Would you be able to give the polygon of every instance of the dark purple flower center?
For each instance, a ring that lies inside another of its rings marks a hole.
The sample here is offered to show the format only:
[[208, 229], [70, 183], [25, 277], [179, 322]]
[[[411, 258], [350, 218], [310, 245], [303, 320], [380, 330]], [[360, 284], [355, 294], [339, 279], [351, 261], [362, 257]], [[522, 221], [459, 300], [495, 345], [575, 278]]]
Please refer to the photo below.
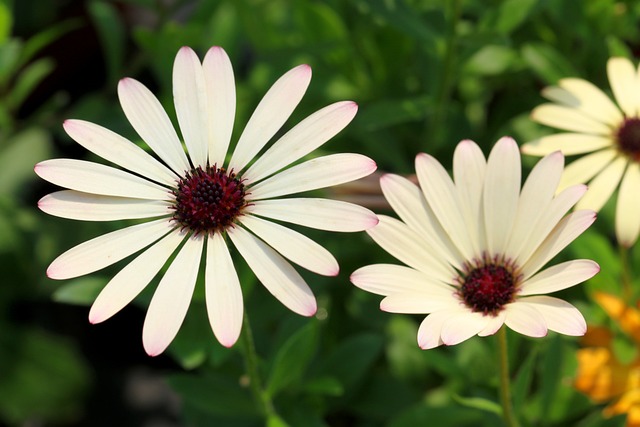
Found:
[[218, 168], [214, 165], [203, 168], [199, 166], [186, 173], [178, 182], [177, 189], [173, 190], [175, 201], [173, 207], [174, 213], [172, 219], [181, 225], [183, 229], [189, 229], [196, 234], [220, 232], [233, 224], [235, 220], [246, 206], [244, 184], [232, 171], [228, 172], [223, 168]]
[[633, 118], [626, 118], [618, 129], [616, 134], [619, 150], [635, 161], [640, 163], [640, 118], [635, 117]]
[[464, 302], [472, 311], [495, 315], [501, 310], [504, 305], [513, 301], [516, 288], [516, 280], [510, 267], [497, 264], [488, 263], [481, 266], [470, 269], [469, 273], [460, 279], [462, 283], [458, 292]]

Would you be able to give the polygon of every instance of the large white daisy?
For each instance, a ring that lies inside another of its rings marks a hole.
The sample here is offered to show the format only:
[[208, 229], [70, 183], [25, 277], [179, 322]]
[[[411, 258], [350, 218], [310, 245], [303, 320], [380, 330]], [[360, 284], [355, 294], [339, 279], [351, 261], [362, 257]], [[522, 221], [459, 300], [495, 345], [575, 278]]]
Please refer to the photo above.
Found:
[[542, 156], [559, 149], [566, 155], [588, 154], [568, 165], [559, 184], [559, 190], [578, 183], [589, 183], [588, 193], [577, 203], [577, 208], [587, 208], [599, 211], [620, 184], [616, 209], [615, 228], [618, 241], [626, 247], [633, 246], [640, 232], [640, 153], [640, 71], [626, 58], [616, 57], [610, 59], [607, 64], [608, 79], [617, 105], [604, 93], [594, 85], [582, 79], [568, 78], [560, 80], [557, 86], [545, 88], [541, 94], [555, 103], [542, 104], [532, 111], [532, 119], [543, 124], [569, 132], [542, 137], [522, 146], [523, 153]]
[[398, 313], [429, 314], [418, 328], [418, 343], [424, 350], [444, 344], [454, 345], [475, 335], [484, 336], [494, 334], [503, 324], [524, 335], [541, 338], [550, 330], [570, 335], [582, 335], [586, 330], [585, 320], [576, 308], [564, 301], [544, 294], [567, 288], [588, 279], [599, 271], [599, 266], [591, 260], [572, 260], [541, 270], [545, 264], [596, 220], [594, 211], [580, 210], [564, 216], [586, 191], [585, 185], [572, 186], [554, 196], [564, 164], [562, 153], [556, 152], [542, 159], [532, 171], [521, 190], [521, 164], [517, 144], [510, 138], [502, 138], [493, 148], [487, 161], [474, 141], [462, 141], [454, 151], [453, 180], [435, 158], [423, 153], [418, 155], [415, 162], [420, 188], [401, 176], [388, 174], [381, 178], [382, 192], [401, 220], [379, 214], [380, 224], [366, 231], [376, 243], [406, 265], [378, 264], [363, 267], [352, 273], [351, 282], [364, 290], [385, 296], [381, 303], [381, 310]]
[[262, 156], [257, 156], [297, 107], [311, 80], [311, 68], [302, 64], [283, 75], [268, 91], [247, 123], [228, 163], [226, 159], [234, 122], [236, 98], [233, 70], [226, 52], [220, 46], [209, 49], [202, 64], [192, 49], [183, 46], [177, 54], [173, 71], [173, 93], [177, 116], [187, 153], [160, 102], [145, 86], [130, 77], [119, 81], [118, 94], [124, 113], [135, 130], [157, 156], [158, 160], [130, 141], [98, 125], [80, 120], [67, 120], [63, 127], [75, 141], [99, 156], [129, 171], [82, 160], [56, 159], [38, 163], [34, 169], [41, 178], [68, 189], [50, 194], [39, 200], [39, 208], [52, 215], [78, 220], [97, 221], [157, 218], [88, 240], [64, 253], [51, 263], [46, 273], [53, 279], [67, 279], [91, 273], [113, 264], [137, 252], [145, 249], [108, 282], [90, 309], [89, 320], [94, 324], [108, 319], [135, 298], [159, 272], [173, 254], [177, 253], [160, 281], [149, 306], [143, 329], [143, 345], [149, 355], [163, 353], [180, 328], [192, 297], [203, 253], [205, 258], [206, 303], [211, 326], [217, 339], [225, 346], [234, 345], [240, 333], [243, 314], [241, 286], [227, 245], [229, 239], [265, 287], [290, 310], [308, 317], [316, 312], [316, 301], [311, 290], [289, 261], [321, 275], [336, 276], [339, 264], [327, 250], [300, 233], [270, 220], [276, 220], [324, 230], [347, 232], [361, 231], [377, 224], [377, 217], [367, 209], [345, 202], [316, 198], [294, 198], [285, 196], [351, 181], [372, 173], [377, 167], [371, 159], [357, 154], [334, 154], [305, 161], [283, 170], [340, 132], [355, 117], [357, 105], [350, 101], [333, 103], [309, 116], [277, 140]]

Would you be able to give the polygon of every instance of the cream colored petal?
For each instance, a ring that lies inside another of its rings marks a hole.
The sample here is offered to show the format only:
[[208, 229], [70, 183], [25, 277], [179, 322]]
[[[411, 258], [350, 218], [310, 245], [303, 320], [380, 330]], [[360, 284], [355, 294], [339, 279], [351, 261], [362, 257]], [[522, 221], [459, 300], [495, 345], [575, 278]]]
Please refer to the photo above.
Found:
[[414, 292], [408, 293], [394, 293], [384, 298], [380, 304], [380, 309], [386, 312], [410, 314], [424, 314], [450, 308], [454, 308], [459, 306], [459, 301], [455, 297], [452, 289], [447, 290], [437, 286], [425, 288], [419, 293]]
[[640, 91], [640, 81], [636, 74], [636, 70], [631, 61], [626, 58], [620, 57], [609, 58], [607, 65], [607, 72], [611, 88], [618, 104], [625, 113], [627, 117], [636, 117], [640, 112], [640, 101], [639, 97]]
[[519, 298], [517, 304], [526, 304], [541, 314], [544, 319], [548, 329], [563, 334], [573, 336], [581, 336], [585, 334], [587, 329], [586, 321], [580, 312], [572, 305], [562, 300], [547, 296], [531, 296], [533, 297]]
[[143, 328], [143, 344], [146, 352], [151, 356], [156, 356], [163, 352], [175, 337], [186, 315], [194, 291], [202, 254], [204, 238], [200, 235], [188, 238], [163, 276], [153, 296], [148, 309]]
[[486, 316], [480, 313], [470, 312], [463, 312], [449, 318], [444, 321], [441, 333], [441, 339], [445, 345], [456, 345], [468, 339], [482, 331], [488, 324], [490, 320], [490, 316]]
[[489, 336], [494, 334], [503, 326], [506, 316], [505, 311], [501, 311], [494, 316], [488, 316], [488, 321], [483, 330], [478, 332], [478, 336], [482, 337]]
[[558, 186], [557, 193], [575, 184], [582, 184], [587, 182], [596, 175], [612, 161], [616, 157], [617, 153], [615, 149], [607, 149], [590, 154], [574, 161], [565, 167], [561, 180]]
[[593, 179], [589, 182], [588, 189], [586, 193], [576, 205], [576, 209], [591, 209], [598, 212], [611, 196], [621, 181], [628, 160], [622, 156], [617, 158], [604, 169]]
[[608, 136], [594, 135], [575, 133], [560, 133], [543, 137], [525, 144], [520, 148], [524, 154], [536, 156], [543, 156], [558, 150], [562, 152], [565, 156], [588, 153], [602, 149], [613, 145], [613, 140]]
[[535, 121], [545, 125], [559, 129], [576, 132], [583, 133], [601, 135], [609, 135], [611, 132], [611, 128], [602, 122], [595, 120], [576, 109], [554, 104], [542, 104], [534, 109], [531, 114], [531, 118]]
[[366, 291], [376, 294], [386, 296], [397, 293], [402, 294], [418, 293], [435, 286], [452, 293], [454, 288], [431, 278], [420, 271], [405, 266], [390, 264], [373, 264], [358, 269], [351, 274], [350, 279], [354, 285]]
[[637, 240], [640, 229], [640, 166], [634, 162], [630, 162], [620, 186], [617, 202], [615, 224], [616, 235], [619, 243], [626, 247], [631, 247]]
[[461, 307], [456, 307], [454, 308], [441, 310], [430, 314], [420, 324], [417, 336], [418, 344], [422, 349], [429, 349], [437, 347], [444, 344], [441, 338], [442, 327], [445, 321], [454, 316], [461, 313], [467, 312], [469, 311]]
[[530, 305], [520, 303], [516, 301], [515, 303], [508, 304], [504, 307], [505, 317], [505, 324], [513, 330], [521, 334], [532, 337], [542, 337], [547, 335], [548, 329], [544, 318], [542, 314]]
[[545, 294], [565, 289], [588, 280], [600, 271], [599, 265], [593, 261], [589, 260], [570, 260], [550, 267], [536, 274], [524, 282], [517, 294], [523, 296], [541, 294]]
[[624, 118], [620, 111], [607, 95], [594, 85], [586, 80], [575, 78], [568, 78], [559, 80], [559, 86], [571, 93], [574, 97], [578, 99], [578, 104], [574, 107], [593, 119], [604, 123], [613, 128], [617, 127]]

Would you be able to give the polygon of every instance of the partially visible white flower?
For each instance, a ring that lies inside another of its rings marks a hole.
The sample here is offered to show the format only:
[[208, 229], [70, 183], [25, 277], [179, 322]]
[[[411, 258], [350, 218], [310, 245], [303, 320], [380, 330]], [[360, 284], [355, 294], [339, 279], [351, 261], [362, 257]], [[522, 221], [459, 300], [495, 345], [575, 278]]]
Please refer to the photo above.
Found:
[[328, 251], [304, 235], [271, 220], [297, 224], [318, 229], [345, 232], [361, 231], [377, 224], [377, 217], [370, 211], [354, 204], [319, 198], [294, 198], [285, 196], [344, 183], [369, 175], [377, 168], [372, 160], [359, 154], [332, 154], [286, 168], [340, 132], [354, 118], [358, 106], [352, 101], [336, 102], [314, 113], [283, 135], [262, 156], [257, 156], [287, 120], [304, 95], [311, 78], [311, 67], [302, 64], [283, 75], [268, 91], [249, 120], [226, 167], [225, 162], [233, 128], [236, 100], [233, 70], [227, 54], [220, 46], [209, 49], [202, 64], [193, 50], [184, 46], [177, 54], [173, 71], [174, 101], [179, 124], [188, 155], [160, 102], [145, 86], [130, 77], [119, 81], [118, 92], [121, 105], [131, 125], [159, 158], [152, 157], [132, 142], [98, 125], [80, 120], [66, 120], [64, 130], [80, 145], [126, 170], [86, 161], [63, 159], [47, 160], [36, 165], [35, 172], [45, 180], [69, 189], [50, 194], [39, 200], [39, 208], [52, 215], [78, 220], [95, 221], [147, 218], [158, 218], [100, 236], [70, 249], [53, 261], [46, 273], [53, 279], [67, 279], [95, 272], [144, 249], [107, 284], [94, 303], [88, 317], [93, 324], [104, 321], [126, 306], [151, 282], [172, 255], [176, 254], [159, 284], [149, 306], [143, 329], [143, 346], [150, 356], [163, 352], [177, 334], [189, 306], [204, 253], [207, 312], [214, 334], [224, 346], [234, 345], [240, 333], [243, 315], [243, 301], [240, 284], [228, 247], [227, 236], [265, 287], [290, 310], [307, 317], [316, 313], [316, 300], [311, 290], [289, 261], [322, 275], [338, 275], [338, 263]]
[[531, 114], [534, 121], [569, 132], [547, 136], [523, 145], [522, 150], [526, 154], [542, 156], [560, 149], [565, 155], [588, 154], [566, 166], [558, 191], [577, 183], [589, 183], [589, 190], [577, 205], [577, 209], [588, 208], [597, 211], [605, 204], [619, 185], [615, 224], [616, 235], [619, 243], [629, 248], [635, 243], [640, 232], [640, 126], [640, 71], [627, 58], [615, 57], [608, 60], [607, 69], [609, 80], [617, 105], [604, 93], [594, 85], [582, 79], [568, 78], [560, 80], [557, 86], [545, 88], [542, 94], [553, 102], [536, 107]]
[[594, 222], [594, 211], [580, 210], [564, 216], [586, 191], [585, 185], [574, 185], [554, 196], [564, 164], [562, 153], [556, 152], [542, 159], [533, 170], [521, 190], [521, 164], [517, 144], [510, 138], [501, 138], [494, 147], [487, 161], [478, 146], [472, 141], [462, 141], [454, 151], [453, 180], [435, 158], [423, 153], [416, 157], [416, 171], [421, 189], [403, 177], [387, 174], [380, 179], [384, 195], [401, 220], [381, 215], [379, 224], [366, 231], [376, 243], [406, 265], [380, 264], [365, 266], [352, 273], [350, 281], [364, 290], [385, 296], [380, 305], [382, 310], [397, 313], [428, 314], [418, 330], [418, 343], [422, 349], [457, 344], [475, 335], [484, 336], [494, 334], [503, 324], [524, 335], [541, 338], [550, 330], [569, 335], [583, 335], [586, 330], [585, 320], [578, 310], [569, 303], [545, 294], [568, 288], [590, 278], [599, 271], [599, 266], [591, 260], [572, 260], [541, 270], [552, 258]]

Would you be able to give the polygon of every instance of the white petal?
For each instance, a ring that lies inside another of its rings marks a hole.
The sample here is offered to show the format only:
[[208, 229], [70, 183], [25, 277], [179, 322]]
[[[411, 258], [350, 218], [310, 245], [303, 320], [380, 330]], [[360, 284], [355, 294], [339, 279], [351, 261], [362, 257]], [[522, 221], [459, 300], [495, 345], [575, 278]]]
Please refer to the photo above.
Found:
[[443, 283], [436, 281], [419, 271], [405, 266], [390, 264], [373, 264], [358, 269], [351, 274], [350, 279], [354, 285], [366, 291], [376, 294], [385, 296], [398, 293], [399, 294], [419, 293], [426, 289], [433, 287], [439, 287], [452, 293], [454, 291], [452, 287]]
[[499, 140], [492, 150], [488, 158], [483, 197], [483, 201], [487, 246], [490, 255], [504, 254], [510, 233], [515, 222], [519, 199], [521, 180], [521, 167], [519, 150], [517, 145], [513, 139], [505, 137]]
[[640, 197], [638, 197], [638, 192], [640, 188], [640, 168], [638, 163], [631, 162], [622, 180], [619, 191], [616, 210], [615, 228], [618, 241], [622, 245], [626, 247], [631, 247], [637, 240], [640, 229]]
[[153, 296], [148, 309], [143, 328], [143, 344], [146, 352], [151, 356], [155, 356], [163, 352], [175, 337], [186, 315], [194, 290], [201, 260], [204, 239], [202, 235], [189, 237], [165, 273], [158, 286]]
[[38, 163], [33, 170], [42, 178], [59, 186], [83, 192], [111, 196], [127, 197], [154, 200], [167, 200], [170, 195], [169, 189], [119, 169], [96, 163], [72, 159], [51, 159]]
[[620, 57], [609, 58], [607, 65], [607, 72], [611, 88], [618, 104], [625, 113], [627, 117], [636, 117], [640, 112], [640, 102], [637, 95], [640, 93], [640, 82], [636, 74], [635, 68], [631, 61], [626, 58]]
[[517, 294], [523, 296], [541, 294], [545, 294], [558, 291], [575, 285], [591, 278], [600, 271], [599, 265], [593, 261], [589, 260], [572, 260], [555, 265], [540, 272], [524, 282], [521, 289]]
[[127, 118], [138, 134], [161, 159], [172, 169], [180, 175], [191, 168], [174, 128], [167, 114], [155, 96], [142, 84], [132, 78], [126, 78], [119, 81], [118, 92], [121, 105]]
[[488, 320], [487, 324], [485, 325], [484, 329], [478, 332], [478, 336], [482, 337], [489, 336], [494, 334], [503, 326], [506, 316], [505, 311], [501, 311], [494, 316], [487, 316]]
[[576, 205], [576, 209], [591, 209], [598, 212], [611, 196], [620, 182], [628, 162], [627, 158], [620, 156], [612, 162], [593, 179], [589, 183], [588, 190], [586, 193]]
[[544, 319], [548, 329], [563, 334], [573, 336], [581, 336], [586, 333], [587, 327], [585, 320], [581, 313], [572, 305], [562, 300], [547, 296], [535, 296], [531, 297], [523, 298], [518, 299], [517, 305], [527, 304], [541, 314]]
[[230, 161], [229, 170], [241, 171], [275, 134], [289, 117], [304, 95], [310, 82], [311, 76], [311, 68], [307, 65], [300, 65], [286, 73], [276, 81], [262, 99], [249, 120], [240, 138]]
[[323, 188], [348, 182], [364, 177], [374, 172], [377, 166], [371, 159], [363, 155], [348, 153], [340, 153], [317, 158], [302, 163], [285, 170], [249, 188], [250, 200], [255, 200], [275, 197]]
[[190, 47], [182, 47], [176, 56], [173, 69], [173, 94], [177, 117], [183, 137], [193, 164], [205, 167], [207, 163], [208, 137], [208, 125], [206, 92], [203, 68], [195, 52]]
[[552, 201], [562, 173], [564, 164], [564, 158], [560, 152], [554, 152], [538, 162], [531, 172], [522, 188], [518, 203], [516, 219], [510, 235], [505, 253], [517, 259], [529, 241], [529, 237], [533, 232], [538, 221], [545, 216]]
[[587, 182], [599, 172], [616, 157], [617, 153], [616, 149], [607, 149], [590, 154], [574, 161], [566, 166], [558, 186], [558, 192], [563, 190], [568, 187], [577, 184], [582, 184]]
[[420, 324], [417, 336], [418, 344], [422, 349], [429, 349], [437, 347], [444, 344], [441, 338], [441, 333], [444, 322], [450, 318], [460, 313], [468, 312], [468, 310], [458, 307], [441, 310], [430, 314]]
[[454, 153], [453, 164], [453, 171], [455, 186], [458, 193], [461, 209], [468, 232], [470, 237], [475, 240], [474, 247], [479, 248], [486, 248], [485, 230], [484, 226], [482, 204], [483, 187], [485, 178], [487, 164], [484, 156], [480, 148], [473, 141], [467, 140], [463, 140], [457, 146]]
[[247, 184], [258, 181], [274, 173], [311, 152], [332, 138], [352, 121], [357, 111], [357, 104], [351, 101], [344, 101], [332, 104], [316, 112], [302, 121], [277, 141], [262, 155], [255, 162], [242, 176], [247, 179]]
[[415, 158], [415, 165], [418, 179], [423, 193], [429, 205], [444, 231], [461, 254], [464, 259], [472, 259], [479, 254], [479, 248], [473, 247], [474, 239], [470, 237], [463, 218], [457, 196], [457, 191], [447, 172], [437, 160], [429, 155], [422, 153]]
[[38, 207], [48, 214], [64, 218], [89, 221], [106, 221], [155, 217], [171, 214], [170, 203], [163, 201], [134, 199], [90, 194], [69, 190], [51, 193], [39, 200]]
[[85, 148], [99, 156], [124, 168], [157, 182], [171, 186], [175, 185], [178, 178], [173, 172], [135, 144], [110, 130], [92, 123], [80, 120], [65, 120], [63, 126], [68, 135]]
[[233, 262], [222, 234], [216, 233], [207, 239], [206, 277], [206, 302], [208, 315], [212, 330], [220, 343], [226, 347], [231, 347], [237, 340], [240, 334], [243, 318], [243, 299], [240, 282], [234, 267]]
[[420, 234], [420, 238], [426, 242], [425, 248], [433, 254], [444, 257], [446, 261], [460, 270], [464, 261], [458, 251], [444, 231], [427, 203], [421, 190], [414, 184], [405, 178], [395, 174], [385, 174], [380, 179], [380, 186], [385, 197], [393, 209], [408, 226]]
[[576, 132], [600, 135], [609, 135], [611, 131], [610, 127], [603, 123], [590, 117], [585, 115], [577, 109], [554, 104], [542, 104], [534, 109], [530, 115], [533, 120], [545, 125], [559, 129]]
[[223, 166], [231, 138], [235, 116], [236, 104], [235, 82], [232, 65], [224, 49], [220, 47], [211, 47], [203, 60], [203, 66], [206, 89], [206, 94], [208, 101], [209, 161], [211, 165]]
[[94, 324], [106, 320], [130, 303], [151, 281], [165, 264], [167, 260], [184, 239], [185, 234], [175, 231], [170, 233], [155, 244], [144, 251], [124, 268], [116, 274], [102, 290], [91, 307], [89, 315], [89, 321]]
[[315, 298], [311, 290], [300, 275], [285, 259], [263, 242], [240, 227], [228, 229], [228, 234], [236, 247], [251, 269], [269, 292], [288, 308], [298, 314], [305, 316], [311, 316], [315, 314], [317, 307]]
[[385, 297], [380, 304], [380, 309], [386, 312], [410, 314], [425, 314], [449, 308], [459, 307], [460, 302], [455, 298], [453, 288], [447, 290], [438, 286], [434, 286], [424, 290], [419, 293], [414, 292], [401, 294], [395, 293]]
[[593, 119], [607, 124], [612, 127], [617, 127], [619, 123], [623, 120], [623, 116], [620, 111], [607, 95], [594, 85], [586, 80], [575, 78], [568, 78], [559, 80], [559, 86], [571, 93], [579, 102], [573, 106]]
[[560, 133], [543, 137], [525, 144], [521, 147], [521, 151], [525, 154], [537, 156], [541, 156], [549, 154], [559, 149], [566, 156], [592, 152], [600, 149], [612, 146], [613, 142], [611, 138], [606, 136], [582, 134], [576, 133]]
[[362, 231], [375, 226], [378, 222], [377, 216], [369, 210], [358, 205], [342, 201], [316, 198], [285, 198], [287, 199], [264, 200], [255, 201], [245, 208], [245, 212], [252, 213], [256, 215], [322, 230], [342, 232], [349, 232]]
[[384, 215], [379, 215], [379, 221], [378, 225], [366, 231], [380, 247], [402, 262], [424, 273], [430, 277], [445, 283], [452, 283], [457, 274], [454, 269], [442, 258], [433, 255], [431, 251], [426, 249], [425, 244], [418, 235], [405, 224], [398, 220]]
[[445, 320], [442, 326], [441, 339], [445, 345], [455, 345], [470, 338], [483, 330], [488, 324], [490, 320], [491, 316], [486, 316], [480, 313], [468, 312], [462, 312]]
[[339, 267], [337, 261], [330, 252], [309, 238], [298, 232], [273, 222], [264, 220], [254, 216], [248, 215], [244, 215], [239, 218], [240, 222], [279, 253], [293, 262], [309, 270], [321, 275], [330, 276], [336, 276], [339, 272]]
[[60, 280], [81, 276], [96, 271], [113, 264], [149, 245], [163, 236], [175, 227], [165, 219], [160, 219], [155, 221], [135, 225], [99, 236], [74, 247], [57, 257], [47, 269], [47, 276], [53, 279]]
[[532, 337], [542, 337], [547, 335], [548, 329], [544, 318], [542, 314], [530, 305], [522, 304], [516, 301], [515, 303], [507, 304], [504, 308], [505, 316], [505, 324], [513, 330], [521, 334]]

